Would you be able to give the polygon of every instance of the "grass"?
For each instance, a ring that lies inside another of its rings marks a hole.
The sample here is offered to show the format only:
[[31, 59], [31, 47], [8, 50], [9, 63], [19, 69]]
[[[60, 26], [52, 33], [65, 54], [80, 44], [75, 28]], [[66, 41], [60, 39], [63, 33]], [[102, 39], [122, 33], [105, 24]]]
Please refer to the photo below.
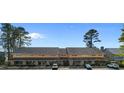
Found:
[[113, 56], [115, 56], [124, 57], [124, 54], [113, 54]]

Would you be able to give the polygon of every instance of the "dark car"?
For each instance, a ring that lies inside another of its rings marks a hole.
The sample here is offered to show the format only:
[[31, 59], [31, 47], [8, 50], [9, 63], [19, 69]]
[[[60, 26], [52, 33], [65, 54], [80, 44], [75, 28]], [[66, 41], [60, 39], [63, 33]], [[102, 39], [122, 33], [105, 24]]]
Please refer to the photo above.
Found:
[[52, 70], [58, 70], [58, 64], [54, 63], [52, 66]]
[[119, 69], [119, 65], [115, 63], [109, 63], [111, 64], [107, 64], [107, 66], [108, 68]]
[[92, 66], [89, 64], [85, 64], [85, 68], [88, 70], [92, 70]]

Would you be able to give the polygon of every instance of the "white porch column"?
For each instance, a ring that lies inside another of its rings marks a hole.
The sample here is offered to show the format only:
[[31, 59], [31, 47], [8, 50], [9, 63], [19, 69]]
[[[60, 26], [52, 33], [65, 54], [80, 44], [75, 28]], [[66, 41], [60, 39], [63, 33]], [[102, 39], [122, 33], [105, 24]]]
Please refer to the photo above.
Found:
[[22, 64], [25, 65], [26, 65], [26, 61], [22, 61]]
[[38, 65], [38, 62], [37, 61], [33, 62], [36, 64], [34, 65]]
[[95, 64], [95, 63], [94, 59], [91, 63], [91, 64]]
[[46, 64], [46, 65], [50, 65], [49, 61], [47, 59]]
[[69, 65], [72, 66], [73, 64], [73, 60], [71, 58], [69, 61]]
[[10, 65], [14, 65], [14, 61], [12, 61], [11, 60]]
[[60, 61], [62, 66], [63, 64], [64, 66], [63, 60]]
[[80, 66], [84, 65], [84, 61], [82, 60], [80, 65], [82, 65]]

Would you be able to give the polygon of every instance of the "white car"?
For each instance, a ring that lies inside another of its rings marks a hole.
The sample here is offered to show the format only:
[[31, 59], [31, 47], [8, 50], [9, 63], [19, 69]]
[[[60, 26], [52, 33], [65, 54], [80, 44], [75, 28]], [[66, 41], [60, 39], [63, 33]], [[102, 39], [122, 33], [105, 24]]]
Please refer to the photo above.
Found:
[[54, 63], [52, 66], [52, 70], [58, 70], [58, 64]]
[[92, 66], [89, 64], [85, 64], [85, 68], [88, 70], [92, 70]]
[[119, 65], [115, 63], [111, 63], [107, 65], [108, 68], [119, 69]]

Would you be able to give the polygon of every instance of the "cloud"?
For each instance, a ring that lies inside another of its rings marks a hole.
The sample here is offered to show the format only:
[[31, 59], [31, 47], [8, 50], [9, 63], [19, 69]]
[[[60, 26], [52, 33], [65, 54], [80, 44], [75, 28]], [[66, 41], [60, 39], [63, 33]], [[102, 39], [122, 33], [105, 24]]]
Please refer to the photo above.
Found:
[[42, 39], [46, 38], [44, 34], [37, 33], [33, 32], [35, 33], [30, 33], [29, 36], [33, 39]]

